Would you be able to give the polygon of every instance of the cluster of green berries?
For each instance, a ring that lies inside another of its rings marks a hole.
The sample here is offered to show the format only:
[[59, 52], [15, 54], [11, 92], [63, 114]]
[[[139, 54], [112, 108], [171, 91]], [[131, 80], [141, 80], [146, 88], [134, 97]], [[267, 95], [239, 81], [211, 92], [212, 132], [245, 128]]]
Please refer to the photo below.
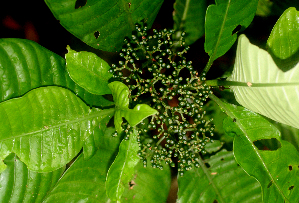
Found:
[[213, 134], [214, 127], [210, 120], [204, 120], [205, 113], [202, 109], [209, 94], [212, 93], [209, 86], [205, 85], [205, 72], [199, 76], [197, 71], [193, 67], [191, 61], [187, 61], [184, 55], [190, 48], [185, 46], [184, 38], [185, 34], [184, 31], [177, 40], [173, 40], [174, 31], [165, 29], [161, 31], [153, 30], [149, 32], [146, 25], [142, 26], [136, 25], [136, 30], [130, 39], [124, 39], [124, 46], [119, 54], [121, 59], [118, 64], [112, 64], [112, 68], [110, 71], [115, 79], [118, 79], [127, 84], [131, 92], [130, 97], [132, 103], [146, 103], [159, 112], [159, 113], [143, 121], [139, 126], [139, 133], [138, 140], [141, 149], [138, 153], [146, 167], [148, 155], [149, 156], [152, 167], [162, 169], [163, 162], [173, 167], [177, 164], [179, 174], [183, 175], [184, 171], [190, 170], [193, 166], [199, 167], [198, 161], [199, 153], [206, 154], [205, 146], [208, 142], [212, 142], [211, 138]]

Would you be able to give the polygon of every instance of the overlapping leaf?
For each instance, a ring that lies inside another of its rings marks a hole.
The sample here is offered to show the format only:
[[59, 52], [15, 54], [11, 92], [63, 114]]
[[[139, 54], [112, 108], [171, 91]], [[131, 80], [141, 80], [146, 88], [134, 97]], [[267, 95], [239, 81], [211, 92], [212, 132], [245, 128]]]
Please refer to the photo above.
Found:
[[[225, 121], [224, 127], [227, 132], [234, 136], [234, 153], [236, 160], [248, 174], [255, 177], [261, 183], [263, 194], [263, 202], [299, 202], [299, 178], [298, 174], [299, 170], [299, 156], [298, 152], [294, 146], [288, 142], [281, 139], [280, 133], [274, 126], [261, 116], [243, 107], [227, 104], [212, 96], [212, 97], [229, 116]], [[270, 150], [259, 149], [256, 145], [256, 142], [260, 140], [270, 140], [275, 139], [280, 145], [280, 147]]]
[[102, 0], [84, 1], [87, 3], [76, 6], [77, 0], [44, 0], [54, 15], [67, 30], [92, 47], [108, 51], [118, 51], [121, 47], [125, 36], [130, 36], [132, 31], [135, 29], [135, 23], [139, 23], [141, 20], [145, 20], [148, 25], [151, 26], [164, 0], [142, 0], [144, 1], [136, 0], [127, 1], [111, 0]]
[[135, 128], [129, 136], [128, 140], [124, 139], [121, 143], [119, 147], [119, 152], [116, 158], [113, 163], [110, 167], [108, 172], [105, 186], [106, 186], [107, 195], [111, 200], [116, 201], [120, 200], [125, 189], [126, 184], [130, 181], [133, 176], [135, 167], [140, 159], [137, 153], [140, 149], [137, 140], [137, 132]]
[[91, 94], [74, 83], [69, 76], [65, 68], [65, 60], [61, 57], [32, 41], [21, 39], [0, 39], [0, 101], [2, 102], [11, 98], [21, 96], [30, 90], [41, 86], [56, 85], [65, 87], [71, 90], [75, 93], [87, 103], [92, 106], [102, 106], [111, 105], [112, 103], [100, 96]]
[[257, 6], [258, 0], [216, 0], [216, 5], [210, 5], [207, 10], [206, 16], [205, 29], [205, 50], [209, 55], [214, 60], [219, 57], [226, 53], [234, 43], [238, 36], [234, 33], [234, 29], [241, 25], [243, 29], [249, 26], [255, 14]]
[[102, 59], [95, 54], [90, 52], [80, 51], [82, 52], [77, 52], [68, 47], [67, 46], [68, 52], [65, 57], [66, 59], [67, 69], [70, 76], [78, 85], [82, 87], [89, 92], [97, 95], [112, 94], [108, 86], [108, 81], [113, 75], [108, 72], [110, 68], [107, 62]]
[[286, 72], [279, 69], [268, 52], [258, 48], [257, 46], [250, 44], [249, 40], [242, 34], [239, 38], [236, 60], [233, 72], [231, 76], [227, 79], [230, 81], [242, 82], [244, 86], [232, 86], [231, 88], [235, 95], [237, 101], [243, 106], [255, 112], [257, 112], [274, 120], [294, 127], [299, 128], [299, 110], [298, 106], [299, 102], [299, 63], [292, 69]]
[[65, 166], [55, 171], [46, 173], [39, 173], [32, 171], [28, 170], [26, 165], [19, 160], [15, 154], [10, 154], [4, 161], [7, 166], [6, 170], [0, 174], [0, 202], [7, 202], [18, 203], [24, 202], [37, 203], [41, 202], [48, 193], [51, 188], [53, 188], [59, 179], [65, 168]]
[[207, 5], [207, 4], [206, 0], [176, 0], [174, 6], [174, 13], [173, 17], [174, 21], [174, 29], [178, 31], [184, 31], [186, 34], [185, 38], [186, 45], [189, 45], [193, 43], [198, 39], [203, 36], [204, 32], [204, 22]]
[[114, 82], [113, 82], [108, 85], [111, 90], [114, 100], [116, 108], [115, 110], [114, 119], [114, 124], [117, 131], [119, 134], [122, 130], [121, 125], [123, 121], [122, 120], [123, 117], [128, 121], [131, 126], [135, 126], [148, 116], [156, 114], [157, 112], [156, 110], [145, 104], [139, 104], [134, 107], [134, 109], [130, 109], [128, 108], [129, 102], [129, 88], [124, 84], [120, 82], [116, 81]]
[[[92, 135], [94, 128], [99, 127], [99, 122], [106, 117], [113, 117], [114, 109], [103, 110], [95, 109], [91, 109], [79, 98], [70, 91], [61, 87], [52, 86], [39, 88], [31, 91], [20, 98], [8, 100], [0, 104], [1, 125], [0, 130], [0, 146], [1, 144], [0, 156], [2, 160], [12, 152], [16, 153], [19, 158], [32, 170], [45, 172], [57, 169], [63, 166], [71, 160], [81, 149], [86, 139]], [[1, 172], [5, 169], [6, 165], [0, 161]]]
[[267, 44], [269, 51], [278, 67], [284, 71], [290, 70], [292, 68], [298, 63], [299, 59], [299, 39], [297, 34], [299, 31], [299, 12], [295, 8], [291, 7], [284, 12], [279, 19], [273, 28], [268, 40]]
[[241, 202], [252, 203], [261, 202], [261, 189], [259, 183], [252, 177], [248, 176], [236, 162], [232, 152], [223, 150], [205, 161], [205, 165], [202, 161], [200, 168], [196, 168], [189, 171], [185, 172], [183, 177], [178, 177], [179, 190], [178, 193], [178, 203], [196, 203], [217, 202], [221, 203], [226, 202], [234, 202], [243, 203]]

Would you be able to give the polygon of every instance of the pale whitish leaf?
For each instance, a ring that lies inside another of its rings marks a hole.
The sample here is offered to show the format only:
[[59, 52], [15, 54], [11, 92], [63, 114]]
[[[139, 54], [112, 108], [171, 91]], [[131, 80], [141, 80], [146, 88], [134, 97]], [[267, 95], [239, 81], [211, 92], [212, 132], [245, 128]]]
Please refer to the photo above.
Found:
[[244, 34], [239, 37], [236, 59], [233, 72], [231, 76], [227, 80], [231, 81], [242, 82], [236, 85], [244, 85], [242, 86], [233, 86], [231, 87], [239, 104], [255, 112], [257, 112], [274, 120], [294, 127], [299, 128], [299, 107], [298, 109], [299, 101], [299, 63], [292, 69], [286, 72], [284, 72], [278, 68], [269, 53], [251, 44]]

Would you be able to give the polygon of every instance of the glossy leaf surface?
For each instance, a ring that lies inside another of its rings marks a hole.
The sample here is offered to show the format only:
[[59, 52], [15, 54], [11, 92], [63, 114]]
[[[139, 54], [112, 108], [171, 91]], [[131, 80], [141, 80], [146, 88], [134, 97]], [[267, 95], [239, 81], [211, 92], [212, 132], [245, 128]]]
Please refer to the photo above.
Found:
[[144, 19], [150, 28], [164, 0], [142, 0], [144, 1], [136, 0], [127, 1], [111, 0], [100, 0], [86, 1], [86, 4], [80, 6], [76, 6], [77, 0], [44, 0], [54, 15], [67, 30], [87, 44], [95, 48], [107, 51], [117, 51], [121, 48], [125, 36], [131, 36], [132, 31], [135, 29], [135, 23], [139, 23]]
[[236, 60], [232, 75], [227, 79], [230, 81], [242, 82], [244, 86], [233, 86], [231, 87], [239, 104], [253, 111], [261, 114], [281, 123], [283, 123], [294, 127], [299, 128], [299, 110], [298, 106], [299, 102], [299, 63], [292, 69], [286, 72], [284, 72], [278, 68], [269, 53], [251, 44], [247, 38], [242, 34], [239, 38]]
[[[177, 30], [184, 31], [186, 34], [184, 38], [187, 46], [193, 43], [198, 39], [203, 36], [204, 32], [205, 15], [207, 6], [207, 4], [206, 0], [176, 0], [174, 4], [174, 13], [173, 17], [174, 21], [174, 29]], [[177, 33], [181, 35], [182, 32]]]
[[[299, 178], [298, 174], [299, 170], [299, 156], [298, 152], [294, 146], [288, 142], [281, 139], [280, 132], [274, 126], [261, 116], [243, 107], [227, 104], [216, 98], [214, 99], [223, 110], [230, 118], [226, 119], [224, 124], [226, 132], [234, 134], [234, 155], [237, 161], [248, 174], [255, 177], [261, 183], [263, 194], [263, 202], [299, 202]], [[261, 140], [270, 140], [272, 139], [276, 140], [280, 145], [275, 149], [259, 148], [258, 149], [257, 142]]]
[[298, 38], [299, 26], [299, 12], [293, 6], [284, 12], [279, 19], [273, 28], [271, 33], [267, 42], [268, 50], [272, 55], [278, 67], [285, 71], [289, 70], [297, 64], [299, 60], [299, 42]]
[[235, 29], [240, 26], [244, 29], [249, 26], [255, 14], [257, 6], [258, 0], [216, 0], [216, 4], [208, 7], [206, 15], [205, 30], [205, 42], [204, 46], [205, 50], [209, 55], [214, 60], [219, 57], [226, 53], [231, 47], [237, 39], [236, 31]]
[[68, 52], [65, 57], [66, 59], [66, 64], [68, 72], [71, 78], [80, 86], [89, 92], [93, 94], [101, 95], [108, 94], [112, 94], [108, 86], [108, 81], [113, 75], [108, 72], [110, 68], [107, 62], [102, 59], [95, 54], [91, 52], [84, 52], [86, 51], [77, 52], [68, 47], [67, 46]]
[[123, 117], [128, 121], [131, 126], [135, 126], [148, 116], [156, 114], [157, 112], [156, 110], [145, 104], [139, 104], [134, 107], [134, 109], [130, 109], [128, 108], [129, 102], [129, 88], [124, 84], [120, 82], [117, 81], [113, 82], [108, 85], [111, 90], [114, 99], [115, 105], [115, 111], [114, 120], [115, 128], [119, 134], [122, 130], [121, 126]]
[[[34, 89], [20, 98], [13, 99], [0, 103], [1, 124], [0, 133], [0, 143], [1, 147], [0, 156], [2, 160], [12, 152], [13, 152], [27, 165], [29, 169], [42, 172], [52, 171], [63, 166], [71, 160], [80, 150], [88, 137], [92, 136], [93, 129], [99, 126], [99, 122], [106, 117], [113, 117], [114, 109], [103, 110], [95, 109], [91, 109], [79, 98], [70, 91], [60, 87], [53, 86]], [[1, 171], [5, 169], [6, 165], [1, 161]]]
[[119, 147], [119, 152], [113, 163], [110, 167], [108, 172], [105, 186], [106, 186], [107, 195], [111, 200], [115, 201], [119, 201], [124, 191], [126, 186], [133, 176], [135, 167], [140, 159], [137, 153], [139, 150], [139, 146], [137, 140], [137, 132], [135, 128], [130, 135], [128, 140], [124, 139], [121, 143]]
[[217, 202], [222, 203], [226, 202], [251, 203], [261, 202], [261, 189], [259, 183], [252, 177], [248, 176], [240, 166], [236, 162], [233, 155], [233, 152], [222, 150], [204, 162], [202, 162], [200, 168], [195, 168], [189, 171], [185, 172], [183, 177], [178, 177], [179, 190], [178, 195], [178, 203], [196, 203]]
[[26, 165], [19, 160], [15, 154], [11, 154], [3, 161], [7, 166], [6, 170], [0, 174], [0, 202], [9, 202], [16, 203], [20, 202], [37, 203], [42, 202], [43, 198], [47, 195], [50, 190], [57, 182], [65, 169], [65, 166], [59, 169], [52, 172], [44, 173], [39, 173], [32, 171], [28, 170]]
[[99, 146], [99, 149], [96, 153], [92, 158], [87, 160], [83, 158], [82, 154], [80, 155], [65, 173], [54, 188], [50, 193], [44, 200], [43, 202], [48, 203], [65, 203], [66, 201], [71, 202], [78, 202], [105, 203], [110, 201], [106, 195], [105, 184], [106, 175], [109, 167], [117, 152], [120, 141], [119, 137], [112, 137], [111, 135], [115, 130], [111, 128], [108, 128], [105, 133], [105, 134], [100, 137], [101, 142]]
[[65, 67], [65, 60], [56, 54], [46, 49], [33, 41], [21, 39], [0, 39], [0, 100], [1, 102], [24, 94], [32, 89], [42, 86], [55, 85], [61, 86], [71, 90], [88, 104], [92, 106], [103, 106], [110, 105], [113, 103], [98, 95], [94, 95], [86, 91], [74, 83], [70, 77], [69, 77]]
[[134, 203], [141, 203], [139, 202], [148, 203], [153, 203], [151, 202], [159, 203], [163, 203], [167, 202], [167, 197], [169, 193], [171, 182], [171, 173], [170, 169], [168, 165], [164, 165], [163, 170], [157, 168], [153, 168], [149, 163], [145, 169], [142, 162], [140, 161], [135, 168], [135, 172], [131, 180], [127, 186], [122, 198], [121, 202]]

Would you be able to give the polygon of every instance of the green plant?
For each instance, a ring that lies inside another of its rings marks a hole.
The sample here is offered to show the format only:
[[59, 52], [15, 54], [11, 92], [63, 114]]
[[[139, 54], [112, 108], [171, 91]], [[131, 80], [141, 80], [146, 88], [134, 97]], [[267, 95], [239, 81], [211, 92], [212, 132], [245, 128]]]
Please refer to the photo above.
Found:
[[[271, 10], [271, 4], [255, 0], [219, 0], [213, 5], [207, 1], [176, 0], [174, 7], [174, 29], [150, 29], [162, 4], [162, 0], [124, 2], [112, 1], [44, 0], [54, 15], [66, 29], [87, 44], [94, 48], [117, 53], [118, 57], [110, 64], [92, 52], [72, 50], [69, 45], [64, 59], [30, 40], [14, 39], [0, 39], [0, 99], [0, 109], [1, 120], [0, 135], [1, 175], [0, 196], [2, 202], [166, 202], [170, 187], [172, 173], [178, 182], [177, 202], [298, 202], [299, 196], [298, 112], [296, 108], [298, 101], [298, 55], [299, 41], [296, 34], [299, 28], [298, 11], [292, 7], [283, 12], [268, 38], [266, 51], [250, 43], [244, 34], [237, 37], [237, 32], [241, 32], [250, 25], [256, 13], [268, 15]], [[232, 72], [228, 70], [219, 79], [209, 72], [213, 62], [230, 50], [238, 37], [235, 63]], [[205, 67], [196, 67], [188, 58], [187, 52], [192, 50], [193, 43], [205, 34], [204, 50], [210, 57]], [[231, 89], [235, 96], [235, 101], [227, 89]], [[238, 102], [241, 106], [231, 104]]]

